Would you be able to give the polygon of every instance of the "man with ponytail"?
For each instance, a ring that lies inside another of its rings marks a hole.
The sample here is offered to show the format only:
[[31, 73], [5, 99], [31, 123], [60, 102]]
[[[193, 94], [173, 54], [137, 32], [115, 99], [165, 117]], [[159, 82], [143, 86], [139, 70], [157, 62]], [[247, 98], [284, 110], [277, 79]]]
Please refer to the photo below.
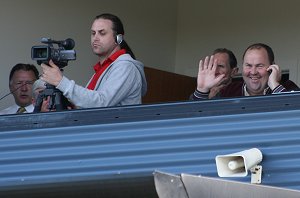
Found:
[[91, 46], [94, 54], [98, 56], [99, 60], [94, 66], [95, 73], [91, 78], [86, 87], [79, 86], [73, 81], [64, 76], [57, 65], [55, 65], [50, 59], [49, 65], [43, 64], [41, 65], [43, 70], [41, 79], [50, 84], [53, 85], [62, 92], [65, 97], [78, 108], [86, 108], [115, 106], [141, 104], [142, 96], [147, 92], [147, 84], [144, 72], [144, 64], [136, 60], [132, 51], [124, 39], [124, 28], [122, 22], [117, 16], [107, 13], [95, 16], [91, 29]]

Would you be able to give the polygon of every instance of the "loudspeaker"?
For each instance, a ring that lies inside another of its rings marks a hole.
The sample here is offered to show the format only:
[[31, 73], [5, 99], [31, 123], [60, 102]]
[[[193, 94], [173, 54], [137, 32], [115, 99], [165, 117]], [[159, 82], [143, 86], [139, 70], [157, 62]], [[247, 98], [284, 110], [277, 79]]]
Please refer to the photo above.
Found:
[[116, 42], [119, 46], [123, 41], [123, 35], [122, 34], [118, 34], [117, 36], [116, 34]]
[[239, 152], [231, 154], [225, 155], [220, 155], [216, 156], [215, 161], [216, 159], [216, 164], [219, 177], [244, 177], [248, 175], [248, 170], [260, 163], [262, 160], [262, 154], [260, 150], [256, 148], [251, 148], [253, 149], [246, 150]]

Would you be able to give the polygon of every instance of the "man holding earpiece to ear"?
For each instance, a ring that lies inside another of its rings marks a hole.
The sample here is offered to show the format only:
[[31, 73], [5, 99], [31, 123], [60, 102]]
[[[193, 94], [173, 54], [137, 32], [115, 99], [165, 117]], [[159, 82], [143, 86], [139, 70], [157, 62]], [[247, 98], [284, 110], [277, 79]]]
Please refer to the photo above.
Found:
[[80, 108], [86, 108], [115, 106], [141, 104], [142, 96], [147, 92], [147, 84], [144, 72], [144, 65], [140, 62], [136, 60], [134, 55], [124, 39], [124, 30], [122, 22], [117, 16], [108, 13], [96, 16], [91, 27], [91, 44], [93, 52], [99, 57], [99, 61], [94, 67], [95, 73], [85, 88], [75, 84], [75, 82], [65, 77], [57, 66], [50, 59], [49, 65], [43, 64], [41, 65], [43, 70], [41, 79], [59, 89], [67, 99], [77, 107]]
[[[274, 59], [274, 54], [272, 49], [268, 45], [261, 43], [256, 43], [249, 46], [245, 51], [243, 57], [243, 65], [242, 71], [243, 81], [239, 82], [233, 82], [220, 91], [220, 97], [228, 97], [251, 96], [264, 95], [299, 90], [298, 86], [293, 82], [289, 80], [285, 82], [281, 82], [281, 72], [279, 66], [275, 64]], [[197, 88], [193, 95], [194, 100], [208, 99], [208, 94], [210, 91], [210, 87], [222, 80], [223, 76], [221, 75], [216, 76], [215, 73], [217, 62], [212, 55], [211, 57], [206, 57], [205, 61], [200, 62], [199, 67]]]

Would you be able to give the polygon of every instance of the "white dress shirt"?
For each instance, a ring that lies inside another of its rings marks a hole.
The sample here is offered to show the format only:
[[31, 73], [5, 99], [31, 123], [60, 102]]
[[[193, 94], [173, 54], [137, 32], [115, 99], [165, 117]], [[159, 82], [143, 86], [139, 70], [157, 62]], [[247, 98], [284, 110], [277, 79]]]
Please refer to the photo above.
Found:
[[[5, 109], [0, 111], [0, 115], [11, 114], [16, 114], [18, 110], [21, 107], [15, 104]], [[26, 111], [26, 112], [23, 113], [32, 113], [34, 109], [34, 107], [31, 103], [31, 105], [25, 107]]]

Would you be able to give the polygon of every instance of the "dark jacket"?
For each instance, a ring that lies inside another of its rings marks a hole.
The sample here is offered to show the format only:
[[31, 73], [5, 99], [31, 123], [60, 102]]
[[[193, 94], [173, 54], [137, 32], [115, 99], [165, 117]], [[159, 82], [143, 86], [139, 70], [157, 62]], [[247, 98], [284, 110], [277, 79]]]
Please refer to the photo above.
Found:
[[[231, 83], [220, 91], [215, 98], [219, 98], [238, 97], [245, 96], [243, 86], [244, 88], [244, 81], [236, 81], [238, 82], [233, 82]], [[289, 80], [286, 81], [277, 87], [273, 90], [272, 91], [269, 87], [266, 93], [267, 94], [279, 93], [283, 92], [298, 91], [300, 90], [298, 86], [293, 82]], [[199, 100], [208, 99], [208, 94], [210, 93], [204, 93], [200, 92], [197, 90], [196, 89], [191, 98], [193, 100]]]

